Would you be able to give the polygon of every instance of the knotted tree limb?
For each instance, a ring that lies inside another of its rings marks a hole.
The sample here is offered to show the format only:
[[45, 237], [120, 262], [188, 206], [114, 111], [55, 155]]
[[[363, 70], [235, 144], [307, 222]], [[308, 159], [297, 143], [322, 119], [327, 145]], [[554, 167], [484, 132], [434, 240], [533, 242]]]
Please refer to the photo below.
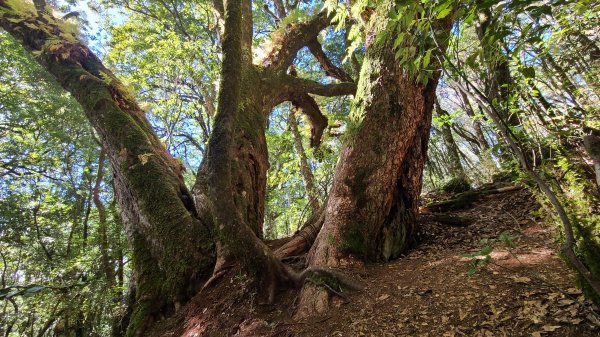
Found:
[[[310, 147], [317, 148], [320, 144], [322, 135], [328, 124], [328, 119], [321, 111], [315, 100], [311, 96], [304, 92], [302, 92], [293, 95], [289, 98], [294, 108], [298, 109], [308, 118], [311, 129]], [[297, 73], [295, 67], [291, 66], [289, 70], [290, 76], [296, 77]], [[291, 123], [290, 126], [294, 127]]]
[[326, 11], [322, 11], [306, 22], [296, 23], [292, 23], [282, 28], [282, 32], [274, 36], [272, 42], [273, 48], [263, 60], [262, 64], [264, 68], [272, 70], [276, 72], [283, 71], [291, 65], [298, 51], [305, 46], [312, 40], [316, 38], [321, 31], [329, 25], [331, 21], [331, 17]]
[[287, 257], [300, 255], [306, 252], [312, 245], [323, 224], [325, 217], [325, 213], [322, 208], [320, 211], [313, 214], [305, 223], [301, 229], [292, 236], [290, 240], [280, 247], [273, 252], [277, 258], [281, 260]]
[[325, 84], [308, 79], [299, 78], [289, 74], [282, 74], [284, 73], [278, 75], [273, 84], [279, 85], [284, 94], [292, 95], [296, 93], [301, 92], [323, 96], [330, 97], [348, 95], [353, 95], [356, 91], [356, 84], [352, 82], [335, 83]]
[[316, 37], [308, 43], [309, 50], [317, 60], [318, 60], [326, 74], [326, 75], [337, 79], [343, 82], [354, 82], [352, 78], [343, 70], [334, 65], [327, 56], [323, 50], [321, 45]]
[[294, 107], [300, 109], [304, 115], [308, 118], [311, 129], [310, 146], [317, 149], [320, 145], [323, 133], [328, 124], [328, 119], [321, 111], [314, 98], [307, 94], [301, 94], [291, 99], [291, 102]]
[[323, 133], [328, 124], [327, 118], [323, 114], [315, 100], [309, 94], [329, 97], [349, 95], [353, 95], [356, 91], [356, 84], [347, 82], [341, 83], [324, 84], [313, 80], [298, 78], [294, 66], [289, 66], [289, 74], [282, 73], [274, 74], [268, 84], [269, 93], [265, 95], [265, 103], [273, 107], [284, 102], [289, 101], [306, 115], [311, 125], [311, 147], [318, 147]]

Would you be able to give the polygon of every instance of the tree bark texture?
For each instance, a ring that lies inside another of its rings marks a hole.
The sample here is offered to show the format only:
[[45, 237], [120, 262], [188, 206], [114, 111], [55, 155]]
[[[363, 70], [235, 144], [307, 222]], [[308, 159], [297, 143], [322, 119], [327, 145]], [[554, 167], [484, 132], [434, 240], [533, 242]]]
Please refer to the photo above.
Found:
[[[250, 1], [225, 0], [223, 11], [224, 27], [222, 39], [223, 60], [218, 105], [212, 131], [192, 193], [185, 187], [180, 163], [166, 151], [133, 96], [90, 50], [74, 37], [62, 31], [60, 22], [48, 14], [18, 13], [11, 9], [6, 0], [0, 0], [0, 25], [31, 51], [40, 54], [38, 60], [82, 105], [91, 124], [98, 133], [111, 165], [117, 202], [122, 213], [129, 243], [133, 251], [134, 274], [131, 285], [131, 310], [128, 314], [128, 336], [140, 336], [161, 315], [168, 315], [226, 270], [236, 267], [248, 272], [267, 293], [271, 302], [278, 284], [297, 283], [302, 277], [286, 268], [261, 240], [268, 164], [265, 131], [267, 116], [276, 105], [288, 100], [301, 109], [312, 125], [311, 145], [318, 145], [326, 120], [311, 95], [335, 96], [353, 94], [357, 87], [345, 73], [328, 61], [316, 39], [320, 31], [330, 24], [330, 16], [323, 11], [305, 22], [291, 24], [274, 37], [273, 49], [259, 65], [252, 64], [251, 43], [252, 31]], [[361, 118], [351, 139], [343, 148], [329, 199], [323, 212], [315, 215], [316, 226], [323, 226], [307, 258], [312, 268], [340, 266], [341, 259], [350, 256], [369, 261], [396, 259], [410, 244], [416, 227], [417, 207], [431, 121], [431, 114], [439, 70], [423, 85], [405, 73], [395, 58], [394, 43], [397, 32], [390, 32], [382, 42], [372, 38], [363, 64], [355, 113]], [[343, 81], [328, 85], [286, 74], [299, 49], [309, 46], [328, 75]], [[372, 34], [387, 28], [388, 14], [393, 2], [378, 8]], [[445, 36], [450, 29], [451, 19], [436, 22], [435, 28]], [[212, 270], [214, 276], [204, 283]]]
[[[394, 42], [399, 30], [387, 32], [382, 42], [372, 39], [364, 59], [357, 90], [355, 115], [362, 116], [355, 134], [343, 147], [336, 170], [333, 183], [324, 212], [323, 225], [307, 257], [307, 262], [310, 266], [335, 267], [351, 264], [356, 258], [368, 261], [385, 261], [398, 257], [411, 243], [417, 226], [418, 205], [436, 88], [440, 74], [437, 70], [425, 85], [417, 82], [413, 77], [405, 73], [395, 57]], [[327, 311], [329, 298], [326, 292], [313, 285], [306, 285], [301, 294], [297, 319]], [[388, 12], [394, 8], [391, 2], [379, 6], [373, 18], [371, 31], [372, 37], [388, 26]], [[453, 22], [449, 18], [434, 24], [445, 38]]]
[[[418, 84], [413, 77], [405, 74], [395, 58], [393, 44], [397, 33], [388, 32], [385, 40], [368, 46], [357, 90], [357, 107], [363, 118], [353, 139], [344, 146], [336, 171], [333, 185], [326, 208], [325, 223], [308, 256], [310, 264], [334, 266], [339, 264], [339, 258], [349, 253], [366, 260], [386, 260], [397, 257], [406, 248], [414, 229], [414, 221], [404, 221], [415, 218], [416, 205], [419, 189], [413, 185], [421, 180], [421, 171], [425, 158], [426, 142], [429, 132], [432, 110], [439, 73], [435, 74], [426, 85]], [[386, 27], [388, 4], [376, 14], [373, 34]], [[443, 29], [448, 30], [451, 24], [449, 20], [443, 23]]]
[[133, 251], [134, 274], [132, 278], [133, 299], [135, 303], [130, 318], [130, 335], [139, 334], [143, 327], [153, 321], [156, 314], [173, 311], [180, 303], [190, 298], [196, 292], [202, 278], [214, 263], [214, 255], [208, 228], [198, 219], [191, 195], [183, 181], [180, 163], [169, 154], [153, 131], [146, 117], [129, 92], [89, 49], [73, 36], [61, 30], [60, 21], [53, 18], [48, 14], [38, 16], [31, 12], [14, 12], [5, 0], [0, 0], [0, 26], [21, 42], [26, 49], [40, 55], [36, 58], [82, 106], [90, 123], [98, 133], [111, 165], [114, 180], [115, 196], [121, 210], [129, 243]]

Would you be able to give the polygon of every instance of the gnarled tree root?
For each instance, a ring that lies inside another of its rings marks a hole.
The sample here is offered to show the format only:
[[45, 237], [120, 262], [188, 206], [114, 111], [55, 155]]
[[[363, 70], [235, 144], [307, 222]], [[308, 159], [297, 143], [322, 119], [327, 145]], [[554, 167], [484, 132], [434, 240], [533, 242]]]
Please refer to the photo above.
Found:
[[430, 203], [425, 207], [420, 209], [420, 213], [432, 212], [444, 212], [448, 211], [468, 208], [481, 197], [487, 195], [513, 191], [523, 188], [519, 186], [509, 186], [497, 188], [495, 187], [469, 191], [457, 194], [452, 199]]
[[466, 227], [470, 225], [474, 220], [468, 217], [454, 215], [435, 213], [424, 213], [419, 215], [418, 222], [436, 222], [452, 227]]
[[297, 281], [299, 286], [303, 285], [302, 289], [299, 295], [300, 301], [294, 319], [301, 320], [316, 314], [323, 314], [329, 309], [330, 297], [329, 293], [331, 292], [348, 302], [348, 297], [341, 292], [345, 290], [361, 291], [365, 286], [338, 270], [332, 268], [312, 267], [308, 267], [298, 275], [299, 277]]
[[312, 246], [324, 222], [325, 217], [325, 213], [322, 209], [319, 213], [309, 219], [300, 230], [293, 235], [292, 238], [279, 248], [275, 250], [274, 254], [278, 259], [282, 260], [287, 257], [300, 255], [306, 252]]

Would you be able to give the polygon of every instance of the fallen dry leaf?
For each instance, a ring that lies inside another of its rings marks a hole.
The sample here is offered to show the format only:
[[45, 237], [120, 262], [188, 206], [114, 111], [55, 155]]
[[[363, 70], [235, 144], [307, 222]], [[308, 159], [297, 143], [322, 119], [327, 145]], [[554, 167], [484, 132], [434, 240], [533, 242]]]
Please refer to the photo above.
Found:
[[551, 332], [556, 330], [562, 327], [560, 326], [544, 325], [542, 328], [547, 332]]
[[377, 298], [378, 301], [382, 301], [387, 299], [391, 296], [388, 294], [384, 294]]
[[511, 279], [518, 283], [528, 283], [532, 280], [530, 278], [526, 277], [524, 277], [512, 276]]

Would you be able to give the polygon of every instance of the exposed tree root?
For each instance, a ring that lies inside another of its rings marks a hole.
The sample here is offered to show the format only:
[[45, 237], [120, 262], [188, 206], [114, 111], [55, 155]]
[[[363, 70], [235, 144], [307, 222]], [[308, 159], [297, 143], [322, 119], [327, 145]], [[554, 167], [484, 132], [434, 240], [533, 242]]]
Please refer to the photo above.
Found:
[[425, 207], [420, 209], [420, 213], [435, 212], [444, 212], [452, 210], [468, 208], [481, 197], [487, 195], [513, 191], [523, 188], [519, 186], [498, 187], [486, 188], [460, 193], [456, 195], [452, 199], [430, 203]]
[[297, 286], [301, 286], [308, 280], [314, 283], [325, 284], [340, 289], [347, 289], [357, 291], [364, 289], [364, 286], [349, 276], [333, 268], [309, 267], [297, 275], [296, 284]]
[[466, 227], [470, 225], [473, 221], [473, 219], [466, 217], [445, 214], [435, 213], [421, 213], [419, 216], [419, 222], [436, 222], [447, 225], [453, 227]]
[[202, 287], [200, 291], [201, 292], [213, 285], [216, 281], [226, 274], [231, 267], [227, 268], [223, 268], [219, 270], [214, 272], [212, 276], [208, 279]]
[[290, 240], [273, 252], [277, 258], [281, 260], [287, 257], [300, 255], [306, 252], [312, 246], [324, 222], [325, 217], [325, 213], [322, 209], [321, 212], [311, 217], [298, 232], [295, 233]]
[[355, 280], [341, 272], [332, 268], [308, 267], [298, 275], [297, 286], [303, 286], [299, 295], [300, 301], [294, 319], [301, 320], [314, 315], [323, 314], [329, 310], [330, 302], [330, 292], [338, 296], [347, 302], [348, 298], [341, 292], [346, 289], [356, 291], [364, 290], [364, 286]]
[[349, 301], [348, 297], [341, 292], [334, 289], [330, 286], [326, 284], [324, 284], [320, 286], [322, 286], [326, 288], [329, 292], [345, 300], [345, 303], [348, 303]]
[[293, 318], [298, 321], [304, 320], [308, 318], [327, 313], [329, 309], [331, 299], [327, 291], [323, 287], [310, 283], [312, 284], [306, 284], [302, 289], [299, 295], [300, 300]]

